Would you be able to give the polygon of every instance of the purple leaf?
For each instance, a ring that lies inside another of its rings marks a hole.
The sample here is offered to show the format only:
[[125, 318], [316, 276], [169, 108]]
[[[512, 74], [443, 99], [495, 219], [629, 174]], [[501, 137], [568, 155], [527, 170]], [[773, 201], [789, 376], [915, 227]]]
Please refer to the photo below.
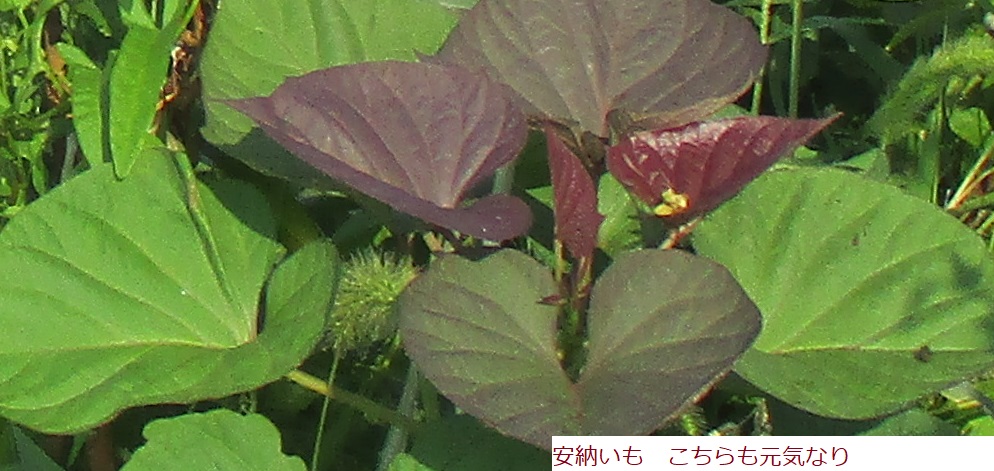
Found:
[[558, 290], [548, 269], [520, 251], [503, 250], [477, 262], [451, 255], [441, 257], [407, 287], [397, 301], [400, 331], [407, 354], [442, 393], [461, 409], [504, 433], [547, 449], [552, 435], [583, 433], [575, 415], [581, 401], [572, 393], [572, 384], [560, 366], [556, 351], [557, 307], [540, 302]]
[[817, 120], [798, 120], [768, 117], [742, 117], [737, 118], [690, 124], [679, 128], [635, 133], [608, 150], [607, 164], [610, 172], [637, 197], [654, 208], [657, 215], [682, 220], [708, 212], [735, 195], [747, 184], [772, 165], [781, 156], [805, 142], [836, 118]]
[[727, 269], [710, 260], [675, 250], [646, 250], [621, 253], [593, 285], [588, 320], [589, 354], [578, 383], [572, 383], [561, 367], [557, 349], [557, 308], [544, 303], [558, 289], [547, 268], [519, 251], [504, 250], [476, 262], [453, 256], [442, 257], [408, 286], [398, 300], [399, 323], [405, 351], [429, 380], [459, 408], [506, 434], [547, 449], [552, 435], [634, 435], [647, 433], [669, 421], [730, 369], [737, 358], [749, 347], [761, 328], [759, 311]]
[[286, 80], [269, 96], [227, 102], [254, 120], [268, 135], [304, 161], [336, 179], [401, 211], [441, 226], [486, 239], [505, 240], [526, 233], [532, 217], [524, 201], [502, 194], [486, 197], [465, 208], [461, 198], [472, 187], [493, 174], [497, 168], [514, 160], [527, 138], [524, 116], [511, 102], [506, 88], [478, 74], [453, 66], [388, 61], [329, 68]]
[[736, 360], [747, 350], [759, 333], [761, 326], [761, 313], [729, 271], [718, 263], [677, 250], [643, 250], [620, 254], [598, 279], [593, 288], [588, 317], [589, 341], [588, 359], [576, 388], [582, 399], [584, 435], [636, 435], [649, 433], [672, 419], [727, 373]]
[[591, 258], [597, 243], [597, 234], [604, 217], [597, 210], [597, 193], [592, 180], [578, 157], [570, 151], [555, 133], [550, 126], [546, 124], [545, 131], [548, 149], [549, 164], [554, 196], [555, 233], [557, 239], [561, 240], [575, 259]]
[[704, 118], [742, 94], [753, 81], [767, 56], [751, 23], [727, 8], [702, 0], [542, 0], [481, 0], [460, 22], [438, 54], [440, 60], [483, 70], [491, 77], [507, 84], [519, 94], [519, 104], [528, 114], [564, 122], [577, 122], [580, 128], [607, 137], [609, 112], [622, 109], [643, 129], [674, 127]]

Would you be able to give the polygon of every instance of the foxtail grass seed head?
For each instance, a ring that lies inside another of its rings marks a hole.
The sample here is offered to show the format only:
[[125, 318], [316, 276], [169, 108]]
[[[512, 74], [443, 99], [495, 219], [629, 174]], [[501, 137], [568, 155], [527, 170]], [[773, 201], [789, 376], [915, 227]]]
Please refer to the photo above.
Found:
[[408, 283], [418, 274], [408, 258], [371, 249], [366, 249], [354, 255], [346, 262], [331, 316], [330, 328], [326, 337], [326, 344], [339, 351], [361, 351], [371, 347], [378, 342], [389, 339], [396, 333], [395, 302]]

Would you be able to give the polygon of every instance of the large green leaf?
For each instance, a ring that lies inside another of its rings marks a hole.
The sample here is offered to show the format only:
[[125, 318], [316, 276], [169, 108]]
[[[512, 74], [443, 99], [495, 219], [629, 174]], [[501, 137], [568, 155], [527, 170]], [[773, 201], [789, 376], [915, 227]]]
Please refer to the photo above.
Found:
[[551, 436], [591, 434], [628, 435], [648, 433], [664, 424], [729, 368], [760, 330], [759, 312], [724, 268], [707, 260], [677, 251], [639, 251], [619, 255], [594, 285], [589, 316], [589, 357], [577, 384], [571, 382], [559, 365], [556, 347], [556, 308], [540, 302], [556, 292], [549, 271], [521, 252], [505, 250], [476, 263], [452, 256], [438, 260], [427, 273], [413, 282], [399, 300], [401, 330], [407, 351], [430, 380], [459, 407], [505, 433], [540, 447], [549, 448]]
[[818, 414], [843, 418], [868, 418], [892, 412], [916, 398], [992, 368], [994, 358], [994, 263], [979, 238], [954, 218], [894, 188], [843, 171], [800, 169], [774, 172], [754, 182], [745, 192], [719, 209], [696, 230], [694, 242], [698, 252], [726, 264], [760, 308], [765, 318], [764, 330], [751, 350], [737, 364], [736, 371], [758, 386], [792, 404]]
[[911, 409], [881, 421], [879, 425], [859, 434], [866, 436], [955, 436], [960, 435], [958, 427], [926, 412], [918, 409]]
[[195, 5], [191, 4], [186, 9], [175, 11], [169, 22], [161, 29], [154, 28], [144, 6], [136, 3], [135, 8], [146, 21], [133, 24], [124, 39], [119, 50], [111, 51], [105, 64], [101, 67], [91, 61], [81, 49], [64, 43], [58, 44], [59, 51], [69, 66], [69, 76], [73, 85], [73, 122], [85, 159], [90, 163], [107, 161], [113, 159], [118, 176], [123, 177], [128, 174], [136, 159], [143, 155], [140, 150], [149, 137], [149, 130], [153, 125], [162, 86], [166, 80], [171, 50], [193, 13]]
[[274, 2], [267, 0], [243, 0], [226, 4], [217, 13], [201, 63], [206, 112], [205, 138], [259, 171], [305, 181], [319, 181], [319, 174], [292, 156], [256, 128], [250, 119], [225, 105], [221, 101], [270, 95], [286, 78], [337, 65], [379, 60], [414, 60], [417, 52], [431, 54], [439, 47], [456, 21], [452, 13], [438, 4], [405, 0], [308, 0], [304, 2]]
[[19, 427], [3, 419], [0, 423], [0, 459], [0, 471], [63, 471], [62, 467], [57, 464], [42, 448]]
[[261, 470], [272, 471], [304, 471], [307, 465], [299, 458], [282, 454], [279, 430], [262, 415], [255, 414], [244, 416], [228, 410], [221, 409], [199, 414], [190, 414], [173, 418], [156, 420], [146, 426], [143, 433], [148, 442], [137, 450], [121, 471], [176, 471], [199, 470], [232, 471]]
[[[128, 175], [135, 162], [142, 154], [140, 150], [146, 140], [156, 114], [161, 89], [166, 80], [171, 51], [175, 46], [175, 42], [193, 15], [195, 3], [191, 3], [187, 9], [176, 11], [173, 17], [161, 30], [136, 24], [132, 25], [124, 39], [116, 58], [108, 64], [109, 70], [107, 123], [109, 129], [101, 131], [103, 136], [108, 142], [117, 175], [122, 178]], [[144, 4], [135, 7], [144, 9]]]
[[53, 433], [75, 432], [96, 425], [128, 406], [167, 402], [182, 403], [244, 391], [270, 382], [296, 366], [310, 351], [323, 328], [336, 280], [334, 248], [324, 242], [305, 247], [276, 270], [267, 289], [265, 328], [257, 335], [260, 293], [283, 249], [272, 239], [276, 226], [263, 196], [245, 183], [223, 180], [201, 185], [166, 151], [152, 151], [139, 158], [129, 179], [116, 180], [111, 164], [99, 164], [27, 207], [0, 234], [0, 282], [4, 287], [0, 294], [0, 414], [34, 428]]
[[[501, 435], [470, 416], [462, 415], [448, 417], [425, 424], [414, 437], [414, 441], [409, 452], [411, 457], [422, 463], [425, 469], [444, 471], [493, 471], [543, 469], [550, 461], [549, 453], [526, 444]], [[465, 450], [476, 450], [472, 453], [465, 453]]]

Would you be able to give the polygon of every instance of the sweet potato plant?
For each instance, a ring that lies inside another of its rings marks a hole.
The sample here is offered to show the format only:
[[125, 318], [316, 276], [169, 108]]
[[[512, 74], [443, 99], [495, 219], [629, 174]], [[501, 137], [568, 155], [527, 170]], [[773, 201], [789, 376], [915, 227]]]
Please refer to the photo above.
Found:
[[[676, 0], [315, 0], [279, 3], [262, 0], [17, 0], [0, 3], [0, 28], [5, 32], [0, 130], [0, 462], [8, 469], [440, 470], [546, 469], [553, 435], [994, 434], [994, 251], [991, 180], [994, 43], [981, 20], [994, 4], [944, 2], [932, 8], [909, 2], [803, 2]], [[943, 37], [929, 29], [940, 10]]]

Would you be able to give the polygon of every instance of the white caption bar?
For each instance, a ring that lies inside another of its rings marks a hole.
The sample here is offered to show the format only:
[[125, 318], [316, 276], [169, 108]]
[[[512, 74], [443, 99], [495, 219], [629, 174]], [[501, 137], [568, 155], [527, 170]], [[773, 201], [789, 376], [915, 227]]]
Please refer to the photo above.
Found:
[[605, 471], [720, 469], [725, 470], [766, 469], [836, 469], [849, 471], [898, 469], [917, 470], [973, 469], [981, 453], [987, 453], [994, 444], [993, 437], [709, 437], [665, 437], [661, 436], [623, 437], [618, 436], [604, 437], [557, 436], [552, 439], [552, 470], [577, 470], [589, 468]]

